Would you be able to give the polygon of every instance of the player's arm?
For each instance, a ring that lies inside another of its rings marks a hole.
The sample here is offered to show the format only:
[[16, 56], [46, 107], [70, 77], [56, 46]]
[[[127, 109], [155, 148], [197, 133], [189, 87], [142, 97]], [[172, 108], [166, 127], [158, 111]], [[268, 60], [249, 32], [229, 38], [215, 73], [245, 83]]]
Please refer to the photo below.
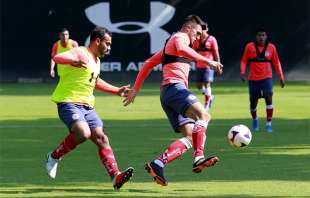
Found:
[[221, 62], [220, 59], [219, 50], [217, 41], [214, 37], [214, 42], [212, 42], [213, 47], [212, 50], [213, 48], [213, 52], [214, 60], [220, 62]]
[[248, 53], [249, 55], [249, 45], [246, 45], [245, 49], [243, 53], [243, 55], [241, 59], [240, 68], [240, 77], [242, 81], [245, 81], [246, 80], [245, 71], [246, 73], [246, 68], [249, 56]]
[[79, 47], [79, 44], [75, 41], [73, 41], [72, 44], [73, 48], [78, 47]]
[[114, 86], [105, 81], [100, 78], [99, 77], [96, 81], [96, 87], [95, 85], [96, 90], [98, 90], [104, 92], [121, 96], [127, 96], [129, 89], [129, 85], [125, 86], [119, 87]]
[[54, 44], [52, 48], [51, 58], [50, 63], [50, 75], [53, 79], [55, 76], [55, 63], [53, 59], [53, 58], [57, 53], [57, 43], [54, 43]]
[[132, 89], [129, 93], [127, 97], [123, 100], [124, 106], [130, 105], [128, 104], [133, 103], [136, 96], [143, 84], [145, 80], [149, 75], [154, 67], [157, 65], [161, 64], [163, 50], [160, 50], [151, 57], [145, 61], [143, 65], [136, 78], [134, 85]]
[[88, 58], [86, 54], [81, 51], [83, 50], [78, 48], [74, 48], [70, 50], [56, 55], [53, 59], [57, 64], [65, 64], [70, 65], [76, 67], [87, 67], [86, 65], [88, 61]]
[[272, 63], [274, 66], [278, 76], [279, 76], [280, 80], [281, 87], [283, 88], [285, 84], [285, 80], [282, 69], [280, 61], [278, 55], [276, 47], [274, 47], [272, 59], [271, 58]]
[[176, 37], [175, 40], [175, 46], [178, 52], [178, 55], [189, 59], [197, 62], [199, 61], [203, 62], [210, 67], [215, 70], [219, 73], [221, 73], [223, 65], [219, 62], [215, 61], [213, 61], [204, 57], [188, 46], [188, 45], [184, 40], [182, 37]]

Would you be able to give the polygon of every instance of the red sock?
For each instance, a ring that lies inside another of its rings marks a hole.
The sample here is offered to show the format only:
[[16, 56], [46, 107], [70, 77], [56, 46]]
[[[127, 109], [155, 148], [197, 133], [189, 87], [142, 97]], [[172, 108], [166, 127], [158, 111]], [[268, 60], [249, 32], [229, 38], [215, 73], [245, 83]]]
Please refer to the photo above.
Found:
[[52, 152], [51, 156], [55, 159], [59, 159], [66, 154], [75, 148], [77, 145], [74, 140], [74, 137], [72, 133], [70, 133], [58, 147]]
[[205, 104], [208, 104], [210, 100], [211, 97], [209, 95], [205, 95]]
[[198, 124], [195, 124], [192, 134], [193, 143], [194, 153], [194, 157], [204, 156], [204, 146], [206, 138], [206, 133], [205, 135], [206, 127], [202, 126]]
[[257, 119], [257, 113], [256, 109], [254, 110], [251, 109], [250, 111], [253, 119]]
[[267, 121], [270, 122], [272, 121], [273, 112], [273, 108], [268, 108], [266, 109], [267, 117]]
[[112, 148], [110, 147], [106, 147], [108, 148], [103, 148], [99, 149], [98, 153], [102, 163], [105, 167], [107, 169], [108, 173], [111, 177], [115, 175], [119, 171]]
[[[189, 141], [190, 140], [186, 140], [189, 142], [187, 143], [185, 145], [185, 143], [181, 141], [181, 139], [179, 139], [174, 142], [160, 155], [158, 159], [163, 162], [164, 165], [174, 160], [179, 157], [184, 153], [191, 147], [189, 146], [187, 146], [191, 144]], [[181, 138], [183, 139], [185, 138]]]

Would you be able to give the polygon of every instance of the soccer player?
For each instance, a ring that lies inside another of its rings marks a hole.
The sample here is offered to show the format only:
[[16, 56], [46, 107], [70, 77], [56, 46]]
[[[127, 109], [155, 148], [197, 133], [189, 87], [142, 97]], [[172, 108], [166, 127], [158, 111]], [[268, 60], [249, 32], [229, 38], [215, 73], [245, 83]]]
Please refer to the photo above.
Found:
[[146, 169], [159, 185], [166, 186], [168, 183], [164, 176], [164, 166], [180, 156], [193, 146], [194, 150], [194, 158], [192, 171], [196, 173], [201, 172], [204, 168], [212, 166], [216, 164], [219, 159], [216, 155], [205, 159], [204, 152], [204, 148], [206, 137], [206, 130], [210, 117], [196, 96], [188, 90], [188, 76], [191, 66], [190, 61], [200, 61], [219, 72], [223, 69], [221, 63], [207, 59], [196, 52], [190, 47], [202, 35], [202, 29], [199, 17], [194, 15], [185, 20], [180, 31], [172, 35], [166, 42], [164, 47], [150, 58], [146, 60], [141, 70], [138, 74], [133, 88], [129, 93], [127, 97], [124, 101], [125, 106], [133, 102], [144, 81], [156, 65], [162, 63], [163, 67], [163, 80], [161, 86], [161, 93], [160, 98], [162, 106], [175, 132], [181, 132], [184, 137], [176, 140], [156, 159], [151, 162], [146, 164]]
[[256, 41], [248, 43], [245, 48], [241, 61], [240, 68], [240, 75], [242, 80], [245, 81], [246, 77], [246, 67], [249, 62], [250, 69], [248, 77], [248, 81], [250, 100], [250, 112], [252, 116], [252, 127], [254, 131], [259, 131], [259, 126], [257, 114], [257, 110], [256, 110], [259, 98], [264, 98], [266, 105], [266, 112], [267, 116], [266, 129], [267, 132], [272, 132], [272, 122], [273, 110], [272, 97], [273, 93], [272, 88], [272, 65], [274, 65], [276, 71], [280, 79], [280, 83], [282, 88], [284, 87], [285, 83], [285, 79], [282, 70], [277, 51], [275, 45], [268, 41], [266, 32], [263, 28], [259, 28], [256, 32]]
[[46, 167], [48, 175], [54, 179], [56, 176], [57, 167], [60, 160], [68, 153], [76, 148], [80, 144], [89, 139], [98, 146], [98, 153], [102, 163], [105, 167], [112, 180], [114, 189], [118, 190], [132, 177], [134, 168], [130, 167], [123, 172], [119, 171], [116, 160], [109, 142], [103, 123], [94, 110], [94, 97], [93, 92], [94, 88], [101, 91], [125, 97], [129, 90], [128, 86], [116, 87], [106, 82], [99, 77], [100, 69], [100, 61], [99, 57], [103, 57], [109, 53], [112, 42], [111, 33], [105, 28], [97, 27], [90, 33], [90, 42], [89, 47], [82, 47], [74, 48], [66, 52], [59, 54], [54, 57], [54, 61], [58, 64], [64, 64], [68, 65], [65, 69], [65, 75], [61, 75], [59, 82], [52, 96], [52, 100], [57, 104], [58, 112], [60, 118], [69, 129], [69, 133], [56, 149], [48, 153]]
[[[214, 99], [214, 96], [212, 95], [211, 86], [212, 81], [213, 83], [214, 77], [214, 70], [209, 68], [208, 65], [207, 65], [203, 62], [198, 61], [196, 64], [196, 75], [197, 87], [202, 93], [205, 97], [205, 102], [204, 106], [207, 111], [209, 111], [211, 104]], [[220, 62], [220, 58], [217, 41], [216, 38], [208, 33], [209, 27], [208, 29], [208, 24], [205, 22], [202, 32], [201, 39], [198, 40], [195, 44], [196, 51], [201, 55], [211, 60], [214, 60]]]
[[[67, 51], [75, 47], [78, 47], [78, 43], [70, 38], [69, 32], [68, 29], [64, 28], [60, 30], [59, 36], [59, 40], [53, 44], [51, 56], [50, 65], [50, 75], [53, 79], [55, 76], [55, 63], [53, 59], [57, 54]], [[66, 65], [61, 64], [57, 64], [57, 71], [59, 76], [62, 75], [62, 72], [66, 66]]]

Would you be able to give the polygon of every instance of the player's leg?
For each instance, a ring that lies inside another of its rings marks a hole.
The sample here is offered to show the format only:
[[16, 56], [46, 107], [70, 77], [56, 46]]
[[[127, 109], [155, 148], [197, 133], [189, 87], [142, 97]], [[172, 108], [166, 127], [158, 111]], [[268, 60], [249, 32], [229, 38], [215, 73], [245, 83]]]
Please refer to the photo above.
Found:
[[273, 97], [272, 84], [272, 79], [268, 79], [264, 80], [264, 86], [263, 93], [265, 101], [266, 107], [266, 131], [270, 133], [274, 130], [272, 130], [272, 124], [273, 110], [272, 95]]
[[214, 100], [214, 96], [212, 94], [211, 83], [213, 82], [214, 78], [214, 70], [209, 69], [205, 69], [204, 75], [203, 78], [205, 90], [204, 89], [205, 102], [204, 106], [207, 112], [208, 110], [209, 112], [212, 103]]
[[106, 169], [112, 181], [114, 189], [117, 190], [121, 188], [123, 184], [130, 180], [133, 174], [133, 168], [131, 167], [127, 168], [124, 172], [119, 171], [116, 159], [111, 146], [109, 142], [109, 138], [106, 134], [104, 127], [103, 129], [103, 124], [101, 120], [98, 116], [94, 109], [89, 109], [85, 117], [91, 129], [91, 138], [92, 142], [96, 144], [98, 148], [98, 154], [102, 163]]
[[250, 109], [250, 113], [252, 117], [252, 129], [255, 131], [259, 131], [259, 126], [257, 114], [257, 106], [258, 102], [260, 95], [259, 97], [261, 91], [259, 87], [259, 82], [255, 81], [248, 80], [249, 86], [249, 91]]
[[211, 118], [210, 116], [205, 110], [200, 102], [195, 102], [186, 109], [185, 113], [186, 117], [192, 118], [195, 122], [192, 132], [192, 139], [194, 151], [194, 155], [193, 172], [200, 173], [204, 168], [209, 167], [215, 165], [219, 160], [219, 158], [215, 156], [209, 157], [210, 158], [205, 158], [204, 153], [204, 149], [206, 138], [206, 134], [208, 123], [209, 122]]
[[203, 71], [205, 70], [198, 68], [196, 70], [196, 86], [199, 91], [204, 95], [205, 89], [203, 80], [203, 76], [204, 72]]
[[65, 138], [59, 145], [59, 146], [47, 155], [47, 162], [46, 166], [47, 172], [50, 177], [54, 179], [56, 175], [58, 163], [61, 159], [64, 156], [71, 151], [76, 148], [76, 146], [80, 144], [90, 137], [91, 133], [88, 125], [84, 118], [83, 110], [80, 108], [84, 108], [78, 104], [78, 106], [70, 103], [64, 103], [58, 105], [58, 110], [60, 118], [67, 126], [70, 130], [70, 132]]
[[[169, 163], [180, 157], [182, 155], [189, 149], [192, 147], [191, 139], [191, 135], [193, 126], [193, 123], [191, 119], [185, 118], [184, 117], [180, 115], [178, 120], [183, 121], [183, 122], [182, 126], [176, 127], [175, 126], [175, 131], [177, 132], [181, 132], [183, 135], [183, 137], [176, 140], [172, 143], [169, 146], [163, 153], [159, 155], [160, 156], [151, 162], [146, 164], [146, 170], [151, 174], [155, 181], [157, 183], [163, 186], [169, 185], [168, 184], [168, 182], [164, 176], [164, 167]], [[171, 125], [175, 125], [179, 122], [175, 121], [171, 121], [171, 119], [169, 119], [172, 124], [172, 122], [176, 123]]]

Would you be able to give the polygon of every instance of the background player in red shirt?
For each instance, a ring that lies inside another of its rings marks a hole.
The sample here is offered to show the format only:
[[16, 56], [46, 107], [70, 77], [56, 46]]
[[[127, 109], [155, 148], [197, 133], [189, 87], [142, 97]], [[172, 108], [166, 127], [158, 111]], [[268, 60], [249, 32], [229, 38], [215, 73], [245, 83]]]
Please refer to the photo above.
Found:
[[[78, 47], [78, 43], [70, 38], [69, 30], [66, 28], [62, 28], [60, 32], [59, 33], [59, 40], [54, 43], [52, 48], [50, 64], [50, 75], [53, 79], [55, 76], [55, 61], [52, 59], [58, 54], [67, 51], [73, 48]], [[58, 71], [58, 75], [59, 73], [59, 67], [57, 67]], [[61, 66], [61, 64], [58, 64], [58, 66]]]
[[[209, 111], [212, 102], [214, 98], [212, 94], [211, 87], [211, 83], [213, 82], [214, 78], [214, 70], [210, 69], [207, 64], [206, 66], [203, 62], [198, 61], [196, 64], [196, 77], [197, 87], [202, 93], [205, 97], [205, 105], [204, 105], [206, 110]], [[209, 27], [208, 29], [208, 24], [204, 21], [202, 34], [201, 39], [199, 39], [196, 43], [194, 48], [195, 48], [197, 52], [208, 59], [220, 62], [220, 57], [218, 48], [218, 44], [216, 38], [208, 33]]]
[[198, 99], [188, 88], [188, 76], [191, 66], [191, 61], [200, 61], [212, 68], [221, 74], [222, 68], [221, 63], [207, 59], [196, 52], [191, 47], [196, 40], [200, 38], [202, 30], [201, 25], [201, 19], [196, 16], [192, 16], [185, 19], [181, 29], [166, 40], [165, 47], [146, 60], [136, 79], [134, 86], [124, 101], [125, 106], [133, 102], [144, 81], [156, 65], [162, 63], [163, 67], [163, 79], [161, 85], [161, 89], [160, 98], [162, 107], [165, 112], [172, 127], [178, 133], [182, 133], [183, 137], [176, 140], [158, 157], [146, 165], [146, 169], [158, 184], [165, 186], [167, 185], [167, 181], [164, 176], [164, 166], [171, 162], [183, 154], [193, 146], [194, 150], [193, 157], [194, 158], [192, 172], [199, 173], [205, 168], [215, 165], [220, 158], [213, 156], [206, 158], [204, 154], [204, 149], [206, 137], [206, 131], [210, 117]]
[[248, 78], [249, 89], [250, 99], [250, 111], [253, 119], [252, 126], [254, 131], [258, 131], [259, 129], [256, 106], [257, 107], [259, 97], [260, 98], [264, 98], [266, 105], [267, 120], [266, 127], [267, 132], [272, 132], [272, 118], [273, 112], [272, 97], [273, 93], [272, 88], [272, 65], [274, 65], [276, 71], [280, 79], [280, 83], [282, 88], [284, 87], [285, 83], [285, 79], [282, 70], [277, 51], [275, 45], [271, 43], [267, 40], [267, 33], [263, 28], [259, 28], [256, 32], [256, 41], [248, 43], [245, 48], [241, 61], [240, 67], [240, 71], [241, 79], [245, 82], [246, 68], [248, 62], [250, 67]]

